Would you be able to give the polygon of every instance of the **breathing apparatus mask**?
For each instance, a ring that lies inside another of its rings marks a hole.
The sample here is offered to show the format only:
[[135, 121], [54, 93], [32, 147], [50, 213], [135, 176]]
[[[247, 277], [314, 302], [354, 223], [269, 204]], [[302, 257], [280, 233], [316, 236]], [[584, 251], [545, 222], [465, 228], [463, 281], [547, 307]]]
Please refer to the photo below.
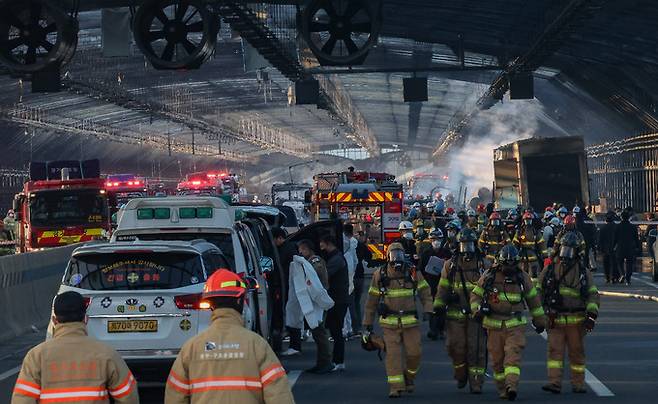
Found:
[[500, 220], [498, 219], [493, 219], [494, 220], [491, 220], [490, 224], [492, 225], [490, 226], [496, 227], [500, 225]]
[[405, 269], [406, 265], [406, 258], [404, 250], [395, 248], [397, 249], [388, 249], [388, 258], [389, 264], [393, 266], [396, 271], [401, 272]]
[[408, 231], [409, 232], [405, 232], [402, 236], [404, 238], [410, 240], [414, 239], [412, 238], [414, 237], [412, 232]]

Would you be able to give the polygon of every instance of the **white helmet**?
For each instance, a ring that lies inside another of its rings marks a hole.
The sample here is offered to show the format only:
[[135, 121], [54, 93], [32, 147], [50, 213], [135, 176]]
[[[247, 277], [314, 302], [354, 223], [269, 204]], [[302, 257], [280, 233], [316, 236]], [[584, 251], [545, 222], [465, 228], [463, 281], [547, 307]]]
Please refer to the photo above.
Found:
[[468, 209], [467, 213], [467, 217], [475, 217], [477, 216], [475, 211], [472, 209]]
[[580, 212], [581, 210], [579, 206], [574, 206], [573, 210], [572, 208], [572, 213], [575, 214], [581, 213]]
[[433, 210], [435, 207], [435, 203], [433, 202], [429, 202], [426, 204], [426, 208]]
[[403, 230], [413, 230], [413, 225], [411, 222], [407, 221], [402, 221], [399, 225], [398, 230], [402, 231]]
[[421, 206], [422, 205], [418, 202], [415, 202], [412, 206], [415, 208], [420, 208]]
[[543, 217], [546, 220], [548, 220], [554, 217], [554, 213], [551, 211], [545, 211]]

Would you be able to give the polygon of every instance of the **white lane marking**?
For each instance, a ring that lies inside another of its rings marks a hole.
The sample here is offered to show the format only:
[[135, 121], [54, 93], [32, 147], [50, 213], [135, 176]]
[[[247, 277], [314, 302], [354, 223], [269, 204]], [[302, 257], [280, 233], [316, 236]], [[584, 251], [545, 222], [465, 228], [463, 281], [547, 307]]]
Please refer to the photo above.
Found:
[[602, 397], [611, 397], [616, 395], [586, 368], [585, 379], [586, 383], [588, 384], [590, 388], [594, 391], [597, 396]]
[[[597, 396], [604, 397], [610, 397], [615, 396], [613, 392], [606, 386], [593, 374], [587, 369], [586, 370], [585, 377], [585, 381], [588, 386], [594, 391]], [[547, 340], [547, 332], [545, 331], [540, 334], [543, 339]]]
[[658, 289], [658, 285], [655, 284], [646, 280], [641, 277], [635, 277], [635, 279], [651, 287]]
[[20, 371], [21, 367], [22, 366], [18, 366], [2, 373], [0, 373], [0, 381], [2, 381], [16, 374]]
[[296, 383], [302, 372], [301, 370], [291, 370], [288, 374], [288, 379], [290, 386], [291, 390], [293, 388]]

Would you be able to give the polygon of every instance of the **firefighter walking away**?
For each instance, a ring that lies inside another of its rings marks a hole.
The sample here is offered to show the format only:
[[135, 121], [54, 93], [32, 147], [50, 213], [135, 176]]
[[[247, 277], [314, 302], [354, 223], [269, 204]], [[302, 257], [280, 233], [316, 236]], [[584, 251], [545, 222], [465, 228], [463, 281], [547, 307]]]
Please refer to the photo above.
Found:
[[400, 243], [392, 243], [388, 249], [388, 264], [374, 273], [365, 306], [364, 324], [367, 334], [372, 332], [375, 315], [379, 314], [379, 323], [383, 331], [386, 350], [386, 359], [385, 363], [389, 390], [389, 397], [394, 398], [400, 397], [403, 392], [412, 393], [414, 389], [414, 381], [418, 371], [421, 359], [421, 335], [420, 324], [416, 307], [416, 298], [419, 297], [424, 311], [423, 319], [428, 319], [432, 311], [432, 300], [429, 285], [422, 276], [405, 258], [405, 249]]
[[223, 268], [210, 275], [205, 285], [202, 298], [209, 303], [212, 309], [212, 322], [209, 328], [184, 344], [170, 372], [165, 391], [165, 404], [200, 403], [288, 404], [294, 401], [285, 370], [266, 341], [256, 334], [246, 329], [243, 324], [242, 315], [247, 284], [236, 274]]
[[476, 251], [475, 244], [477, 240], [476, 231], [470, 228], [465, 228], [458, 234], [459, 248], [457, 254], [445, 263], [442, 271], [437, 295], [434, 301], [435, 314], [440, 327], [445, 324], [447, 318], [447, 334], [446, 346], [453, 363], [454, 373], [458, 388], [464, 388], [469, 382], [471, 394], [481, 394], [485, 369], [486, 347], [486, 338], [481, 323], [470, 317], [472, 313], [470, 303], [471, 294], [482, 274], [483, 264], [482, 259]]
[[524, 312], [526, 305], [532, 316], [532, 324], [538, 334], [544, 331], [546, 320], [539, 295], [528, 274], [519, 269], [519, 253], [514, 245], [507, 245], [500, 250], [494, 266], [481, 277], [471, 295], [471, 304], [475, 318], [482, 320], [483, 327], [487, 329], [487, 345], [491, 360], [496, 384], [500, 398], [513, 401], [517, 398], [521, 367], [522, 353], [526, 343], [525, 330], [527, 322]]
[[562, 236], [557, 261], [546, 266], [539, 277], [539, 283], [543, 296], [543, 303], [548, 316], [548, 383], [541, 389], [557, 394], [561, 392], [561, 388], [565, 354], [568, 350], [572, 389], [573, 393], [585, 393], [585, 358], [584, 335], [593, 330], [599, 311], [599, 295], [590, 272], [586, 268], [579, 254], [580, 240], [576, 233], [570, 232]]

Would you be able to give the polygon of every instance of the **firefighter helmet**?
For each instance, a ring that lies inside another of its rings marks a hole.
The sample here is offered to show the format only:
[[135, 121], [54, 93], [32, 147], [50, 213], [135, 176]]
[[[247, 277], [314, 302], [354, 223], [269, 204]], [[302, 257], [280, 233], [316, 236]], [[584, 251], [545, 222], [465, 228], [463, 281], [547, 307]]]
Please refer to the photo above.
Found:
[[469, 209], [467, 212], [467, 216], [470, 217], [476, 217], [476, 213], [473, 209]]
[[489, 220], [500, 220], [501, 218], [501, 217], [500, 213], [496, 212], [492, 212], [489, 218]]
[[204, 286], [202, 297], [203, 299], [217, 297], [229, 297], [240, 298], [247, 292], [247, 286], [243, 279], [235, 273], [225, 269], [219, 269], [209, 277]]
[[443, 239], [444, 237], [443, 232], [438, 228], [434, 228], [430, 231], [429, 238], [431, 240], [436, 240]]
[[461, 222], [458, 220], [453, 220], [446, 224], [446, 229], [449, 230], [454, 230], [458, 231], [461, 230]]
[[568, 214], [564, 219], [564, 224], [565, 226], [574, 225], [576, 224], [576, 221], [575, 216]]
[[519, 258], [519, 252], [517, 248], [512, 244], [506, 244], [500, 251], [498, 255], [497, 260], [500, 265], [507, 265], [509, 266], [514, 265], [518, 262]]
[[403, 230], [413, 230], [413, 225], [411, 222], [407, 221], [401, 221], [399, 225], [398, 230], [402, 231]]

